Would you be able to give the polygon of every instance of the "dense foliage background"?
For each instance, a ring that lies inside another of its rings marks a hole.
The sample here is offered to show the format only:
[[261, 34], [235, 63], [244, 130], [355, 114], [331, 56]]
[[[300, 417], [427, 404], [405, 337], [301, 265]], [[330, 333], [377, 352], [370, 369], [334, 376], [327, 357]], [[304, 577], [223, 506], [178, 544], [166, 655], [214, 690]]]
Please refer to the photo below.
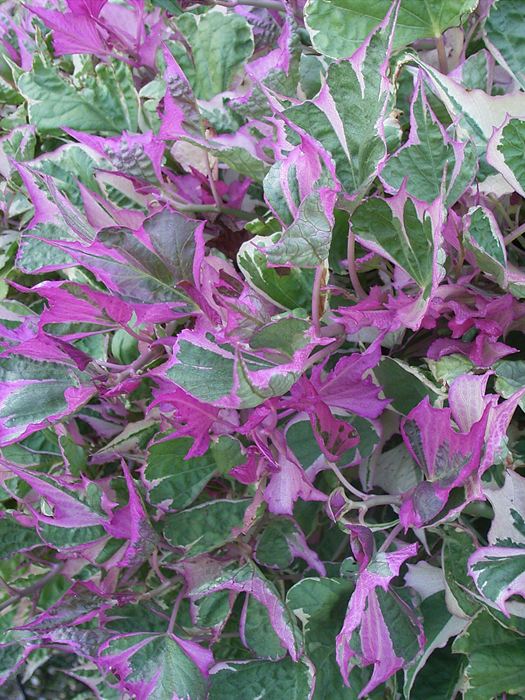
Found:
[[525, 5], [522, 0], [436, 0], [226, 0], [207, 5], [170, 0], [4, 0], [0, 8], [1, 327], [0, 382], [0, 696], [7, 698], [190, 700], [351, 700], [355, 699], [474, 700], [525, 696], [525, 440], [521, 434], [525, 404], [525, 246]]

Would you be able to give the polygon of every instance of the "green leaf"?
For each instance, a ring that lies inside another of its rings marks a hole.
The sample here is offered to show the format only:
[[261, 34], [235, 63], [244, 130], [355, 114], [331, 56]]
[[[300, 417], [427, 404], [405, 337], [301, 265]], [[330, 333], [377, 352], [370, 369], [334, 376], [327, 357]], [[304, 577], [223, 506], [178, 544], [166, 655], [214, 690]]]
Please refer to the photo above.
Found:
[[0, 409], [0, 422], [2, 426], [1, 444], [6, 444], [70, 415], [87, 402], [95, 391], [88, 374], [80, 371], [67, 361], [63, 362], [33, 359], [13, 352], [7, 357], [0, 358], [0, 381], [3, 385], [3, 400]]
[[[514, 393], [525, 386], [525, 361], [521, 360], [500, 360], [494, 366], [496, 374], [496, 383], [495, 387], [497, 392], [504, 398], [508, 398]], [[520, 400], [520, 407], [525, 410], [525, 397]]]
[[507, 611], [506, 602], [515, 595], [519, 595], [523, 589], [520, 579], [525, 571], [525, 548], [501, 547], [482, 547], [477, 550], [474, 558], [470, 560], [470, 574], [474, 578], [477, 587], [486, 602], [497, 607], [503, 611]]
[[371, 244], [373, 250], [386, 257], [401, 268], [419, 285], [425, 298], [429, 295], [433, 285], [435, 245], [432, 220], [427, 212], [419, 219], [414, 203], [407, 197], [399, 219], [385, 199], [370, 198], [357, 208], [352, 217], [352, 227], [356, 236], [366, 243]]
[[438, 121], [430, 109], [421, 86], [412, 108], [411, 132], [409, 142], [387, 161], [380, 174], [381, 178], [393, 189], [399, 190], [404, 179], [408, 178], [406, 187], [409, 194], [416, 198], [430, 203], [440, 195], [446, 167], [445, 204], [450, 207], [457, 201], [473, 178], [477, 164], [476, 150], [471, 141], [451, 143], [443, 134]]
[[6, 136], [0, 139], [0, 171], [4, 177], [8, 177], [12, 171], [12, 165], [8, 162], [11, 159], [16, 162], [23, 162], [34, 158], [36, 143], [36, 136], [32, 127], [28, 126], [22, 126], [14, 129]]
[[464, 656], [452, 654], [449, 646], [445, 649], [438, 649], [433, 652], [418, 675], [411, 692], [410, 700], [449, 700], [456, 695], [461, 681], [464, 663]]
[[418, 674], [424, 669], [429, 658], [434, 650], [445, 646], [450, 637], [457, 635], [467, 624], [466, 620], [452, 615], [447, 608], [445, 590], [440, 590], [424, 599], [420, 605], [419, 610], [423, 617], [423, 625], [425, 637], [425, 645], [422, 653], [413, 664], [406, 669], [405, 674], [404, 694], [407, 699], [411, 698], [411, 691]]
[[360, 688], [351, 681], [351, 689], [344, 685], [335, 657], [335, 639], [340, 630], [345, 614], [349, 598], [354, 589], [354, 585], [350, 580], [341, 578], [307, 578], [292, 586], [287, 595], [287, 603], [302, 623], [305, 636], [306, 651], [316, 668], [316, 681], [315, 700], [356, 700]]
[[237, 263], [250, 286], [260, 292], [267, 298], [282, 308], [291, 309], [300, 308], [309, 309], [311, 305], [314, 270], [281, 267], [269, 267], [267, 257], [264, 252], [265, 248], [272, 245], [271, 237], [257, 236], [248, 241], [243, 243], [237, 255]]
[[197, 18], [197, 27], [190, 34], [186, 29], [185, 33], [192, 48], [192, 54], [195, 67], [195, 73], [191, 80], [195, 95], [199, 99], [208, 100], [229, 88], [233, 78], [240, 70], [253, 51], [254, 43], [251, 29], [245, 18], [238, 14], [232, 13], [226, 14], [212, 10]]
[[380, 123], [385, 114], [390, 97], [389, 86], [385, 87], [383, 68], [389, 54], [389, 36], [391, 26], [373, 35], [366, 50], [366, 55], [358, 71], [349, 61], [331, 64], [328, 69], [325, 86], [317, 98], [289, 108], [284, 111], [284, 116], [301, 129], [315, 138], [332, 157], [335, 163], [337, 175], [347, 193], [351, 194], [365, 190], [375, 175], [379, 164], [387, 151], [380, 133]]
[[497, 282], [502, 288], [506, 288], [507, 284], [506, 266], [507, 262], [505, 245], [496, 220], [493, 213], [479, 205], [470, 209], [468, 214], [470, 225], [463, 229], [463, 243], [466, 249], [472, 252], [479, 268]]
[[34, 528], [23, 526], [7, 514], [0, 521], [0, 559], [7, 559], [19, 552], [43, 543]]
[[[165, 371], [168, 378], [201, 401], [224, 407], [251, 408], [260, 404], [267, 398], [284, 394], [289, 390], [302, 371], [302, 365], [294, 362], [286, 353], [286, 349], [272, 353], [271, 359], [266, 359], [247, 350], [235, 349], [228, 345], [219, 345], [213, 342], [213, 338], [208, 333], [206, 338], [199, 338], [184, 331], [180, 335], [174, 352], [175, 362]], [[282, 341], [286, 347], [286, 335], [290, 319], [283, 319], [284, 323], [278, 323], [283, 332]], [[303, 346], [309, 342], [306, 333], [302, 342]], [[297, 325], [294, 323], [293, 334], [296, 335]], [[272, 334], [267, 328], [266, 337]]]
[[425, 63], [413, 53], [405, 55], [404, 62], [414, 62], [423, 69], [432, 85], [434, 91], [444, 104], [452, 119], [469, 134], [476, 144], [480, 152], [484, 152], [488, 140], [493, 136], [494, 128], [501, 126], [507, 117], [521, 117], [525, 112], [525, 96], [523, 92], [518, 92], [493, 96], [480, 89], [468, 89], [452, 78], [442, 73], [435, 68]]
[[74, 206], [82, 208], [83, 202], [78, 185], [78, 181], [96, 193], [101, 193], [97, 181], [94, 176], [97, 168], [109, 167], [109, 163], [103, 159], [93, 157], [93, 152], [89, 153], [85, 147], [71, 143], [55, 151], [41, 156], [30, 164], [31, 168], [41, 173], [51, 176], [58, 190], [64, 194]]
[[488, 17], [485, 23], [485, 40], [495, 57], [518, 81], [523, 90], [525, 87], [525, 53], [524, 49], [525, 35], [525, 29], [523, 21], [523, 3], [519, 0], [497, 0], [492, 6]]
[[256, 556], [257, 561], [265, 566], [285, 569], [293, 563], [294, 558], [294, 554], [292, 550], [292, 542], [295, 535], [300, 532], [297, 525], [293, 520], [286, 518], [274, 518], [270, 522], [264, 529], [257, 543]]
[[232, 169], [242, 175], [249, 177], [257, 182], [262, 182], [267, 174], [269, 168], [268, 164], [252, 155], [249, 151], [239, 146], [227, 146], [215, 147], [212, 140], [210, 152], [215, 156], [223, 163], [227, 165]]
[[230, 394], [234, 386], [234, 358], [223, 355], [217, 345], [217, 350], [195, 344], [187, 340], [180, 339], [176, 355], [178, 363], [168, 369], [166, 373], [169, 379], [171, 379], [193, 396], [204, 402], [215, 402]]
[[53, 245], [51, 245], [46, 241], [69, 241], [74, 240], [65, 226], [52, 223], [39, 223], [28, 231], [29, 235], [23, 234], [21, 239], [15, 266], [22, 271], [31, 274], [39, 271], [49, 266], [63, 268], [74, 265], [75, 261], [64, 251]]
[[[273, 245], [265, 245], [264, 254], [269, 264], [276, 266], [287, 266], [291, 265], [298, 268], [314, 268], [326, 261], [330, 252], [332, 225], [326, 214], [319, 192], [314, 192], [306, 197], [300, 205], [295, 219], [282, 234], [277, 233], [270, 236]], [[253, 246], [258, 246], [258, 238], [251, 240]]]
[[281, 644], [280, 640], [271, 625], [268, 612], [265, 606], [258, 601], [253, 596], [249, 595], [245, 603], [244, 639], [249, 649], [253, 651], [256, 656], [260, 658], [279, 659], [285, 655], [285, 650]]
[[432, 404], [440, 397], [439, 389], [427, 379], [419, 369], [411, 366], [401, 360], [385, 357], [373, 371], [376, 378], [383, 391], [385, 397], [391, 399], [391, 406], [401, 414], [406, 415], [422, 400], [428, 396]]
[[523, 196], [525, 196], [525, 164], [522, 159], [525, 148], [525, 120], [514, 118], [508, 120], [505, 124], [495, 131], [490, 140], [487, 147], [487, 162], [499, 171], [512, 187]]
[[459, 616], [472, 616], [481, 608], [480, 604], [474, 597], [477, 593], [474, 583], [467, 570], [469, 556], [476, 551], [476, 546], [471, 536], [459, 528], [450, 526], [445, 531], [442, 555], [447, 593], [447, 601], [449, 609], [454, 609]]
[[172, 546], [184, 549], [186, 555], [195, 556], [219, 548], [236, 537], [232, 533], [233, 529], [242, 527], [245, 511], [251, 501], [247, 499], [239, 500], [228, 500], [224, 499], [207, 502], [176, 514], [169, 514], [164, 520], [164, 535], [166, 539]]
[[[314, 47], [323, 54], [333, 58], [345, 58], [350, 56], [357, 50], [368, 35], [383, 19], [391, 6], [390, 0], [309, 0], [305, 9], [306, 22]], [[399, 48], [419, 39], [429, 37], [439, 37], [446, 28], [460, 25], [477, 6], [479, 0], [441, 0], [437, 3], [426, 0], [402, 0], [394, 37], [394, 47]]]
[[446, 384], [449, 385], [454, 379], [463, 374], [468, 374], [474, 367], [473, 363], [466, 357], [457, 353], [444, 356], [437, 361], [429, 360], [427, 357], [427, 362], [434, 378], [440, 385]]
[[496, 697], [501, 693], [520, 694], [525, 692], [525, 641], [524, 637], [502, 627], [487, 613], [483, 612], [476, 616], [464, 632], [456, 640], [453, 645], [453, 652], [467, 654], [467, 665], [465, 671], [465, 689], [463, 697], [467, 700], [488, 700]]
[[228, 662], [225, 666], [211, 675], [211, 684], [209, 696], [209, 700], [230, 700], [234, 698], [241, 700], [273, 700], [279, 698], [290, 700], [305, 700], [310, 697], [314, 684], [312, 669], [308, 664], [300, 661], [295, 663], [289, 658], [276, 662], [266, 661]]
[[241, 463], [244, 459], [239, 442], [234, 437], [222, 436], [216, 442], [212, 442], [210, 448], [204, 455], [188, 459], [184, 458], [192, 446], [192, 439], [183, 437], [157, 442], [150, 446], [147, 465], [144, 476], [146, 481], [152, 483], [149, 493], [149, 501], [154, 505], [160, 504], [171, 509], [183, 509], [191, 504], [214, 475], [224, 473]]
[[51, 546], [56, 548], [61, 551], [70, 548], [75, 548], [82, 545], [99, 540], [107, 536], [106, 531], [102, 525], [97, 525], [75, 528], [68, 528], [51, 525], [46, 523], [40, 527], [42, 539]]
[[152, 700], [171, 700], [175, 697], [186, 698], [193, 700], [203, 700], [207, 697], [205, 681], [197, 666], [185, 652], [172, 635], [151, 635], [138, 633], [118, 637], [103, 645], [100, 655], [106, 663], [111, 664], [111, 658], [120, 661], [121, 657], [126, 657], [126, 663], [118, 668], [125, 668], [125, 684], [130, 690], [137, 687], [147, 689], [147, 696]]
[[56, 132], [65, 127], [91, 132], [107, 134], [117, 134], [125, 130], [137, 132], [138, 100], [130, 68], [124, 62], [114, 62], [110, 64], [100, 64], [96, 67], [92, 85], [78, 89], [53, 67], [45, 65], [40, 58], [36, 55], [31, 71], [22, 74], [18, 81], [18, 88], [28, 104], [29, 121], [42, 132]]

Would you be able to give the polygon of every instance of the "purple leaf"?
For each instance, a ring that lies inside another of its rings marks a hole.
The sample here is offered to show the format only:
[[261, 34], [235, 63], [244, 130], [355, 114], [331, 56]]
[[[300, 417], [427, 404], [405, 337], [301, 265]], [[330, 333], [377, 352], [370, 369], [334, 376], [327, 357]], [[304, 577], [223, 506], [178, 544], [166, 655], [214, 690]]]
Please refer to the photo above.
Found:
[[400, 511], [400, 518], [405, 528], [412, 526], [419, 527], [436, 517], [444, 507], [452, 489], [463, 484], [480, 466], [481, 459], [490, 407], [486, 407], [476, 421], [465, 432], [458, 432], [451, 425], [452, 412], [450, 408], [433, 408], [427, 396], [408, 415], [402, 424], [402, 435], [408, 449], [426, 477], [411, 493], [406, 496]]
[[365, 697], [399, 670], [410, 663], [424, 644], [424, 638], [420, 624], [408, 605], [401, 600], [393, 591], [389, 591], [390, 580], [398, 575], [403, 562], [417, 553], [417, 545], [409, 545], [394, 552], [379, 554], [368, 563], [366, 557], [361, 564], [355, 590], [349, 602], [343, 626], [336, 640], [337, 661], [345, 683], [349, 684], [349, 674], [352, 667], [357, 664], [361, 666], [374, 665], [371, 679], [359, 693], [359, 697]]
[[63, 13], [56, 11], [33, 7], [31, 9], [53, 32], [53, 45], [56, 56], [61, 55], [91, 53], [103, 59], [112, 53], [106, 42], [104, 30], [100, 28], [90, 13], [77, 13], [73, 12]]

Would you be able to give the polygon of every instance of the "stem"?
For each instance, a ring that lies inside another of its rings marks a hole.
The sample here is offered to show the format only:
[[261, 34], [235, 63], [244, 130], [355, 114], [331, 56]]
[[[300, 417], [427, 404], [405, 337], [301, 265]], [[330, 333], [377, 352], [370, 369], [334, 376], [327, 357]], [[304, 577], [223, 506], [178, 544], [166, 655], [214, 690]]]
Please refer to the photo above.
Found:
[[185, 211], [199, 213], [204, 212], [229, 214], [243, 220], [249, 221], [258, 217], [254, 213], [241, 210], [234, 208], [222, 206], [218, 207], [214, 205], [198, 204], [189, 204], [181, 205], [177, 202], [171, 202], [179, 211]]
[[360, 299], [366, 298], [366, 293], [360, 283], [355, 264], [355, 237], [351, 226], [350, 224], [349, 229], [347, 245], [347, 266], [350, 279], [355, 292]]
[[391, 531], [388, 535], [379, 549], [378, 552], [386, 552], [397, 536], [402, 529], [401, 523], [398, 523]]
[[183, 599], [186, 594], [186, 587], [187, 586], [183, 585], [177, 596], [177, 597], [174, 603], [167, 630], [167, 634], [172, 634], [180, 605]]
[[9, 598], [0, 605], [0, 611], [2, 611], [15, 603], [21, 599], [32, 595], [37, 592], [58, 574], [61, 572], [65, 565], [65, 562], [61, 562], [53, 567], [52, 569], [33, 584], [24, 589], [18, 590]]
[[316, 269], [312, 293], [312, 322], [316, 336], [320, 337], [320, 318], [322, 314], [321, 306], [322, 308], [321, 292], [325, 271], [324, 264], [319, 264]]
[[443, 35], [440, 35], [436, 40], [436, 44], [440, 71], [444, 74], [448, 74], [448, 64], [446, 52], [444, 42]]
[[330, 462], [330, 467], [337, 477], [343, 486], [355, 496], [356, 496], [364, 501], [367, 497], [367, 495], [356, 488], [346, 479], [336, 464]]
[[210, 162], [208, 150], [204, 149], [205, 153], [205, 158], [207, 174], [210, 188], [212, 195], [216, 205], [219, 210], [222, 208], [223, 203], [218, 193], [215, 182]]
[[212, 4], [222, 5], [228, 7], [247, 6], [257, 7], [276, 10], [277, 11], [285, 11], [285, 9], [281, 2], [277, 0], [218, 0]]
[[504, 238], [504, 242], [505, 246], [507, 246], [522, 235], [525, 231], [525, 223], [524, 223], [506, 236]]
[[147, 600], [158, 596], [166, 591], [170, 588], [176, 585], [178, 579], [174, 580], [176, 581], [171, 580], [167, 580], [160, 585], [156, 588], [149, 591], [143, 594], [139, 598], [139, 600]]

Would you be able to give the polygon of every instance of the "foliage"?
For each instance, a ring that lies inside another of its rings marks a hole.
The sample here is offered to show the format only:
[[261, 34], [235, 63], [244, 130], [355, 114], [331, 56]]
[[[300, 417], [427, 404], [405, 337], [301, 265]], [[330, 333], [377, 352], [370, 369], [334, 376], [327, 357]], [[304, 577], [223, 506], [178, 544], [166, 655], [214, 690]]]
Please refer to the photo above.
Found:
[[525, 695], [525, 445], [520, 433], [525, 405], [524, 145], [525, 117], [523, 42], [525, 7], [517, 0], [327, 0], [188, 3], [182, 0], [4, 0], [0, 12], [0, 154], [2, 229], [0, 253], [0, 682], [3, 696], [111, 700], [313, 699], [486, 700]]

